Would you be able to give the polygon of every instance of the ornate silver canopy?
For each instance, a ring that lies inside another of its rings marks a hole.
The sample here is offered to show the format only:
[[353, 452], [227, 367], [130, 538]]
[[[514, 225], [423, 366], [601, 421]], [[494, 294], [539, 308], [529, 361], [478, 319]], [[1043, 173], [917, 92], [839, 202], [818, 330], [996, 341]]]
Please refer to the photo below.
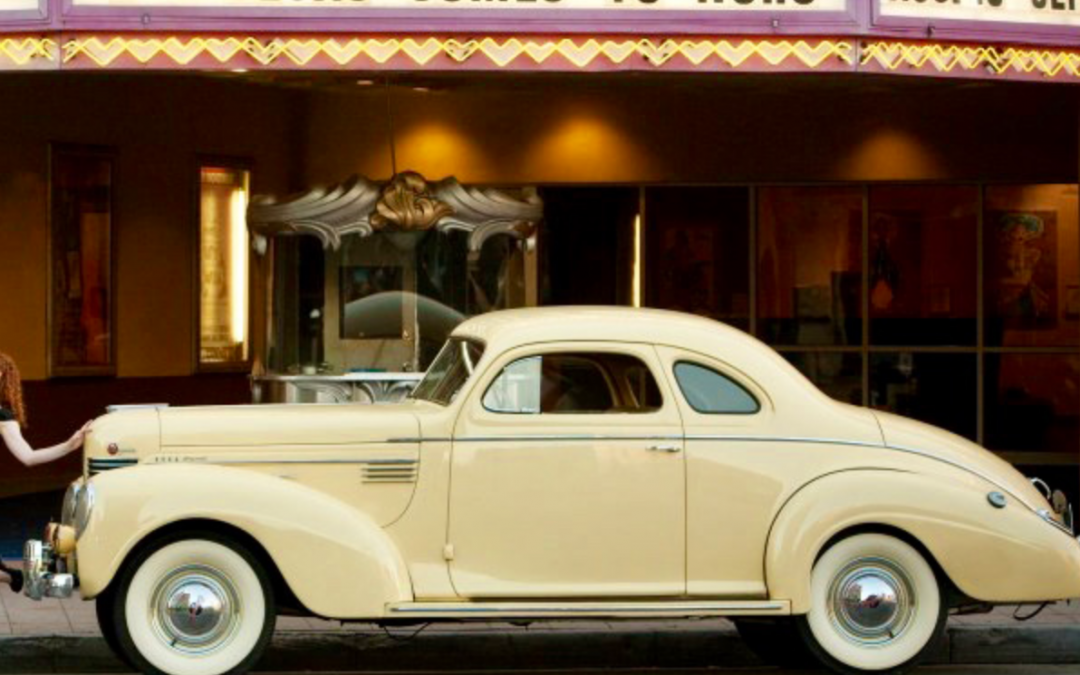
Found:
[[417, 172], [401, 172], [382, 185], [358, 176], [332, 188], [319, 188], [283, 201], [270, 197], [255, 197], [248, 208], [248, 224], [256, 236], [257, 249], [261, 249], [259, 238], [281, 233], [310, 234], [317, 236], [325, 248], [339, 249], [343, 236], [355, 233], [362, 237], [381, 231], [422, 231], [432, 229], [443, 232], [457, 230], [469, 232], [469, 252], [478, 253], [486, 240], [495, 235], [506, 234], [522, 239], [531, 236], [542, 216], [543, 204], [534, 188], [522, 189], [519, 197], [496, 189], [465, 187], [452, 177], [430, 184]]

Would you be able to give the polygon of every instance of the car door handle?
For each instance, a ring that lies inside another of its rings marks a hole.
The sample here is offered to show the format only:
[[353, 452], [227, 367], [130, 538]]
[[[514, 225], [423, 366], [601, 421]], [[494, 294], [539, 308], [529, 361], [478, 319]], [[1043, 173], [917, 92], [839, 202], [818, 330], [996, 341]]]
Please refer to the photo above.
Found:
[[682, 449], [680, 445], [670, 444], [664, 444], [660, 445], [656, 445], [650, 446], [646, 449], [652, 452], [673, 453], [678, 453]]

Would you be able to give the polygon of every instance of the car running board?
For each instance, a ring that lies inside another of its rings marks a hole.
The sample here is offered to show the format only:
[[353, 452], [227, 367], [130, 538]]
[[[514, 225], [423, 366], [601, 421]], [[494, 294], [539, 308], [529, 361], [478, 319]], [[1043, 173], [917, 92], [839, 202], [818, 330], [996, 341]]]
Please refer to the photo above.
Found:
[[790, 601], [737, 601], [571, 602], [419, 602], [390, 604], [387, 608], [388, 616], [424, 618], [504, 618], [508, 619], [529, 618], [592, 617], [643, 618], [671, 618], [717, 616], [780, 616], [791, 615]]

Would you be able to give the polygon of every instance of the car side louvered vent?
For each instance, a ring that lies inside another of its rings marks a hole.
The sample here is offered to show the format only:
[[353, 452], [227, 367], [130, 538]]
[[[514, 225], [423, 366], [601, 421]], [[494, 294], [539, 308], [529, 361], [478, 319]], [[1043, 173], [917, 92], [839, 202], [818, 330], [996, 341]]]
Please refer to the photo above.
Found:
[[91, 458], [88, 462], [88, 472], [92, 476], [105, 471], [137, 465], [138, 460], [134, 458], [111, 459], [97, 458]]
[[392, 460], [371, 460], [363, 464], [363, 483], [411, 483], [416, 481], [418, 466], [418, 460], [394, 459]]

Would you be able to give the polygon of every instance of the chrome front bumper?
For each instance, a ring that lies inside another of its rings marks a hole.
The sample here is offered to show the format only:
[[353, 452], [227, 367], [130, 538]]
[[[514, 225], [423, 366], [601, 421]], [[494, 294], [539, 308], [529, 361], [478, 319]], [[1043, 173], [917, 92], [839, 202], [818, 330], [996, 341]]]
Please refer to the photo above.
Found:
[[67, 598], [72, 595], [75, 585], [74, 574], [58, 571], [63, 562], [55, 556], [51, 546], [37, 540], [28, 540], [24, 546], [24, 594], [34, 600], [46, 598]]

